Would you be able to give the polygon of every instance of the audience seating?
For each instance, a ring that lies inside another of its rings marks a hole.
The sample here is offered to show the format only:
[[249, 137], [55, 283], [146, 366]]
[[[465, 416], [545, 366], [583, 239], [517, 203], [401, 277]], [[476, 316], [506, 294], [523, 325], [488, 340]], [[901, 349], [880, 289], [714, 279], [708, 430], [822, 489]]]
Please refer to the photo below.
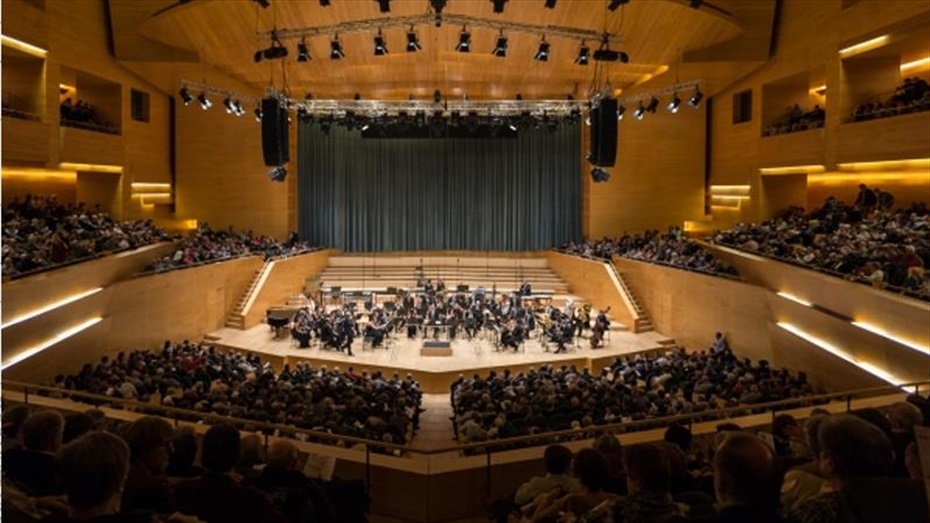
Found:
[[930, 110], [930, 86], [927, 81], [917, 77], [905, 79], [902, 85], [898, 86], [893, 94], [885, 100], [875, 97], [857, 105], [851, 114], [847, 117], [846, 122], [858, 122]]

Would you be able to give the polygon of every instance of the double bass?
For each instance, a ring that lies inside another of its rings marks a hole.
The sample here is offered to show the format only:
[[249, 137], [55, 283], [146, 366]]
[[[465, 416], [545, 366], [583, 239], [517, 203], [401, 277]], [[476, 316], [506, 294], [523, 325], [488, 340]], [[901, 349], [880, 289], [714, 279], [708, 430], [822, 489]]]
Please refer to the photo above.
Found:
[[610, 310], [610, 306], [607, 309], [599, 313], [595, 321], [592, 335], [590, 339], [591, 348], [594, 349], [599, 348], [603, 341], [605, 333], [609, 327], [609, 321], [606, 315]]

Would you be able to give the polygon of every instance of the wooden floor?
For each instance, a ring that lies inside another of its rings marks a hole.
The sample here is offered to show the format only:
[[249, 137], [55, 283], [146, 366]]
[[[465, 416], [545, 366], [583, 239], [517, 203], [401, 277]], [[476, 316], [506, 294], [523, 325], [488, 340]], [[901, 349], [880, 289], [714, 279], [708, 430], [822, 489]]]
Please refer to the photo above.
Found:
[[580, 343], [561, 354], [550, 353], [536, 338], [525, 341], [520, 352], [496, 350], [492, 341], [480, 335], [473, 340], [452, 340], [452, 356], [420, 356], [423, 338], [410, 339], [398, 333], [393, 334], [388, 348], [370, 349], [358, 338], [353, 345], [354, 356], [331, 350], [324, 350], [315, 345], [309, 349], [299, 349], [289, 336], [284, 339], [276, 339], [267, 325], [262, 324], [246, 330], [223, 328], [207, 335], [218, 349], [247, 351], [259, 354], [276, 368], [302, 361], [344, 370], [351, 366], [357, 371], [365, 370], [369, 371], [380, 370], [387, 373], [413, 374], [420, 382], [425, 393], [448, 393], [451, 382], [460, 374], [484, 374], [493, 369], [523, 370], [545, 363], [573, 364], [598, 370], [618, 356], [661, 349], [675, 342], [656, 332], [634, 334], [627, 331], [612, 331], [603, 348], [591, 349], [587, 339], [579, 339]]

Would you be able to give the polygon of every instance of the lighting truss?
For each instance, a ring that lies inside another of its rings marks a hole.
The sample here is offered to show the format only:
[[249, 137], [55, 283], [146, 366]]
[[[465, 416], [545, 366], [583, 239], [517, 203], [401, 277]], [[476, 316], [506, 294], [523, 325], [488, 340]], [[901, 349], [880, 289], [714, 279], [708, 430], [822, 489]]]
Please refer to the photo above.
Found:
[[[458, 14], [428, 14], [386, 18], [378, 18], [359, 20], [330, 25], [290, 29], [279, 29], [274, 33], [280, 40], [298, 40], [302, 38], [339, 33], [347, 33], [401, 27], [407, 28], [421, 24], [432, 24], [438, 18], [443, 22], [458, 26], [480, 27], [503, 31], [532, 34], [539, 36], [543, 35], [581, 41], [590, 40], [606, 41], [612, 43], [622, 43], [622, 39], [617, 35], [605, 35], [594, 30], [550, 25], [540, 25], [503, 21]], [[258, 34], [262, 40], [272, 40], [272, 30]]]

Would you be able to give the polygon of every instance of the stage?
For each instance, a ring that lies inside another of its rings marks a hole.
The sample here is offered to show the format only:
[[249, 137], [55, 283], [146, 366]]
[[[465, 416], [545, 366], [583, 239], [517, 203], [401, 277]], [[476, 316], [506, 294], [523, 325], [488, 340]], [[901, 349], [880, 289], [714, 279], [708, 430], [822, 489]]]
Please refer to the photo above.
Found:
[[425, 393], [448, 393], [452, 381], [460, 374], [486, 374], [491, 370], [501, 371], [506, 368], [517, 371], [547, 363], [576, 365], [598, 371], [618, 356], [661, 350], [674, 345], [674, 340], [655, 332], [635, 334], [625, 330], [611, 330], [602, 348], [591, 349], [588, 338], [577, 338], [578, 344], [567, 346], [567, 353], [554, 354], [555, 347], [550, 344], [549, 353], [535, 336], [523, 343], [519, 352], [509, 349], [498, 352], [489, 338], [480, 334], [473, 340], [456, 339], [450, 342], [451, 356], [421, 356], [424, 338], [409, 339], [402, 333], [394, 333], [388, 346], [371, 349], [358, 337], [352, 347], [354, 357], [337, 351], [321, 349], [316, 342], [310, 349], [299, 349], [289, 334], [277, 340], [268, 325], [261, 324], [248, 329], [224, 328], [208, 334], [205, 338], [221, 350], [234, 350], [256, 353], [280, 370], [285, 363], [309, 362], [316, 366], [337, 367], [344, 371], [351, 366], [356, 372], [380, 370], [384, 373], [411, 373], [420, 383]]

